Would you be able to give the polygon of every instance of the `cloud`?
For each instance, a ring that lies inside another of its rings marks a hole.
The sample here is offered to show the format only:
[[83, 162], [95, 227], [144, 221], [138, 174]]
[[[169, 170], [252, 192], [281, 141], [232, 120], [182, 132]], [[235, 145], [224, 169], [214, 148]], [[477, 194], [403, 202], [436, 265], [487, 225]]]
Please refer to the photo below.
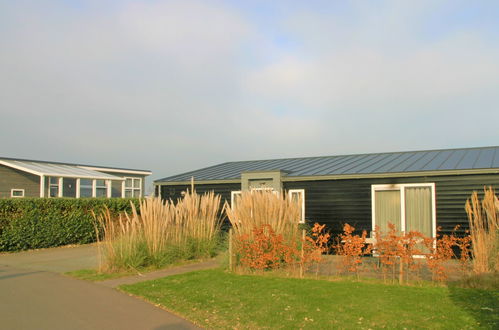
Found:
[[495, 12], [489, 8], [469, 8], [463, 3], [425, 1], [411, 2], [272, 2], [248, 3], [189, 1], [124, 1], [39, 4], [19, 1], [0, 4], [0, 109], [2, 116], [0, 123], [1, 155], [153, 169], [155, 178], [230, 160], [481, 145], [493, 144], [499, 137], [495, 128], [498, 118], [499, 49], [493, 19], [462, 16], [470, 12]]

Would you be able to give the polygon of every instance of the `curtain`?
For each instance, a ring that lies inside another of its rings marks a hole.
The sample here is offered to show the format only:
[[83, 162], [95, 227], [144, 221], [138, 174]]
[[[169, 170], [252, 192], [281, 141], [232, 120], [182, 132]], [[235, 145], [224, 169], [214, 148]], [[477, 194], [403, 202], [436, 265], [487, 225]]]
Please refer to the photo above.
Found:
[[406, 232], [412, 231], [419, 231], [428, 237], [432, 237], [432, 208], [431, 187], [407, 187], [405, 190], [405, 204]]
[[401, 228], [401, 207], [400, 190], [380, 190], [375, 192], [375, 225], [379, 226], [380, 230], [385, 233], [389, 230], [388, 223], [393, 223], [399, 232]]

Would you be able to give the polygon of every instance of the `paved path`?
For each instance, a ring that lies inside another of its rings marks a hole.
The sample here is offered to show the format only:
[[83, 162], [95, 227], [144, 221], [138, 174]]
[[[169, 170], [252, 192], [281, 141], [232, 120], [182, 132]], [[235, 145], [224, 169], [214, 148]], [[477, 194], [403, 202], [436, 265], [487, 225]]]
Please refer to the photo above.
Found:
[[106, 286], [71, 278], [57, 273], [96, 266], [96, 246], [82, 246], [73, 248], [60, 248], [0, 255], [0, 328], [5, 329], [76, 329], [183, 329], [200, 329], [189, 322], [142, 300], [132, 297]]

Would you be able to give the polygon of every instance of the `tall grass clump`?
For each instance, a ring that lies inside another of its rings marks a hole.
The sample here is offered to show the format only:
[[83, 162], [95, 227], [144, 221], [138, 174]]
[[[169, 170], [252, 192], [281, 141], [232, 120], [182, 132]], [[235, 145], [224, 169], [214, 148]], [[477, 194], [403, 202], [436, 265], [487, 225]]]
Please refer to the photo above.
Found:
[[100, 272], [113, 272], [127, 270], [135, 270], [148, 267], [157, 268], [179, 261], [214, 256], [220, 240], [220, 196], [211, 192], [200, 196], [193, 191], [188, 193], [176, 203], [172, 201], [163, 201], [159, 198], [148, 198], [140, 201], [139, 211], [133, 206], [131, 214], [125, 213], [114, 219], [108, 209], [95, 216], [103, 230]]
[[255, 228], [261, 228], [262, 226], [269, 225], [277, 235], [282, 235], [287, 240], [299, 237], [299, 224], [301, 217], [301, 212], [300, 203], [293, 199], [287, 194], [278, 195], [268, 191], [263, 190], [261, 191], [244, 191], [241, 195], [236, 198], [235, 205], [229, 206], [226, 202], [225, 207], [226, 213], [236, 236], [251, 235]]
[[473, 271], [477, 274], [494, 272], [499, 272], [499, 202], [492, 187], [484, 188], [484, 197], [480, 202], [477, 192], [473, 192], [470, 199], [466, 201], [465, 209], [468, 215], [472, 246], [473, 266]]

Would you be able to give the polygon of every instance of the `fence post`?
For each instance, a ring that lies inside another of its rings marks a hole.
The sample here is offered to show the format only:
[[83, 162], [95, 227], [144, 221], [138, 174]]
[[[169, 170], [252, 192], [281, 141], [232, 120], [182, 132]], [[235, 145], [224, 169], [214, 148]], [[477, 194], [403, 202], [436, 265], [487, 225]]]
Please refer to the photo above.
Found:
[[233, 262], [233, 230], [231, 227], [229, 230], [229, 269], [232, 273], [234, 267]]
[[399, 284], [403, 284], [403, 279], [404, 267], [402, 259], [402, 256], [400, 256], [399, 259]]

